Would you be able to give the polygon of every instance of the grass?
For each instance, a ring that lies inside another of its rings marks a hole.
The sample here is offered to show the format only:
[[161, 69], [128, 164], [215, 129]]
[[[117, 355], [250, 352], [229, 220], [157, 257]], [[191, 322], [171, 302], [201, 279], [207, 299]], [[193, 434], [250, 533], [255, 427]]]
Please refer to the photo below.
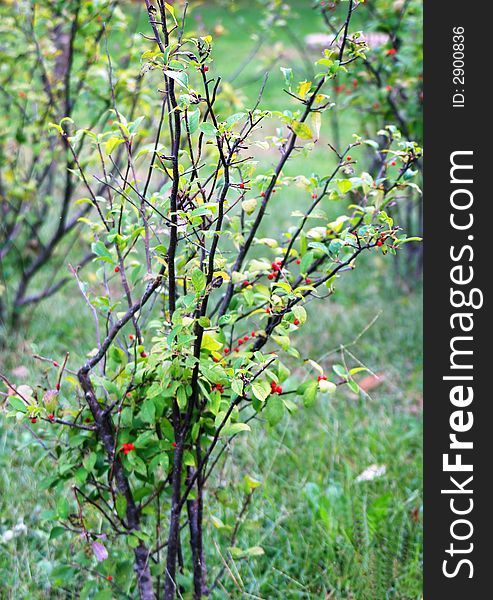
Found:
[[[261, 545], [264, 555], [229, 562], [223, 586], [216, 587], [213, 598], [380, 600], [387, 598], [410, 600], [421, 598], [421, 293], [418, 285], [405, 294], [396, 283], [392, 260], [366, 256], [354, 273], [346, 273], [338, 283], [336, 295], [317, 308], [309, 306], [310, 320], [298, 335], [302, 356], [309, 353], [327, 368], [344, 359], [352, 366], [362, 364], [385, 377], [379, 386], [360, 396], [340, 390], [331, 400], [323, 395], [313, 409], [302, 409], [269, 431], [266, 424], [256, 424], [251, 435], [239, 439], [234, 446], [234, 455], [225, 462], [210, 489], [218, 488], [215, 500], [210, 498], [214, 511], [206, 514], [207, 525], [209, 581], [213, 580], [226, 558], [230, 532], [245, 499], [241, 481], [246, 473], [263, 481], [243, 519], [237, 544], [242, 550]], [[80, 572], [75, 580], [53, 587], [59, 566], [73, 562], [77, 549], [64, 537], [50, 541], [49, 534], [52, 524], [42, 512], [57, 501], [38, 484], [51, 468], [45, 452], [25, 427], [0, 419], [0, 599], [79, 598], [85, 582], [92, 582], [85, 597], [94, 597], [96, 590], [111, 589], [92, 573]], [[75, 340], [74, 365], [80, 361], [93, 342], [92, 323], [75, 289], [68, 286], [60, 295], [38, 307], [36, 313], [3, 354], [1, 370], [11, 374], [20, 367], [26, 367], [26, 382], [40, 370], [31, 358], [32, 352], [59, 358]], [[229, 55], [247, 56], [257, 27], [257, 15], [243, 3], [233, 15], [216, 4], [200, 8], [206, 27], [220, 24], [226, 29], [216, 43], [217, 71], [234, 72]], [[242, 91], [250, 102], [256, 98], [269, 46], [241, 73]], [[314, 152], [310, 157], [293, 160], [292, 173], [328, 168], [328, 152]], [[265, 106], [291, 101], [279, 97], [281, 58], [272, 70], [263, 100]], [[310, 11], [304, 11], [304, 19], [292, 18], [288, 22], [300, 40], [306, 33], [322, 29]], [[304, 68], [290, 35], [280, 28], [273, 36], [285, 45], [284, 55], [294, 62], [300, 74]], [[357, 481], [358, 476], [372, 465], [385, 466], [385, 474], [370, 481]], [[282, 201], [289, 207], [297, 206], [299, 192], [285, 191]], [[297, 14], [305, 3], [290, 1]], [[219, 518], [226, 527], [218, 529], [211, 524]], [[343, 136], [351, 133], [350, 123], [345, 122]], [[38, 424], [35, 431], [43, 438], [43, 426]], [[323, 138], [330, 139], [329, 124]]]

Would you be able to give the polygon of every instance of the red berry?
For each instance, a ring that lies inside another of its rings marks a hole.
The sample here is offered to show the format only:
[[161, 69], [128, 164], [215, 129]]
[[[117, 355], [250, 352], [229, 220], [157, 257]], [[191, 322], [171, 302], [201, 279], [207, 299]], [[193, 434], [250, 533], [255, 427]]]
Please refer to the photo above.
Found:
[[242, 285], [243, 287], [247, 287], [251, 285], [249, 281], [244, 281]]
[[47, 417], [49, 421], [53, 422], [55, 420], [55, 416], [53, 414], [49, 414]]
[[132, 443], [124, 443], [121, 448], [120, 450], [123, 451], [125, 455], [128, 455], [130, 451], [136, 450], [135, 449], [135, 445]]
[[275, 262], [273, 262], [272, 264], [271, 262], [271, 267], [274, 271], [278, 271], [280, 268], [279, 263]]
[[261, 197], [263, 197], [263, 199], [266, 195], [266, 194], [263, 190], [261, 193]]
[[113, 581], [113, 577], [110, 575], [108, 575], [106, 579], [110, 582]]
[[347, 161], [351, 161], [352, 159], [352, 158], [349, 154], [346, 158]]
[[299, 319], [295, 319], [293, 322], [295, 326], [298, 326], [300, 323]]
[[230, 353], [230, 349], [231, 348], [228, 347], [224, 348], [224, 352], [225, 354], [229, 354]]
[[59, 363], [55, 361], [53, 363], [54, 368], [55, 367], [59, 367]]
[[241, 348], [237, 347], [233, 350], [237, 353], [239, 353], [240, 349]]
[[55, 387], [58, 392], [60, 389], [60, 385], [58, 382]]
[[37, 422], [37, 418], [35, 417], [33, 417], [30, 419], [32, 424], [35, 424]]
[[275, 278], [275, 274], [273, 273], [271, 273], [267, 276], [269, 280], [273, 280]]
[[297, 259], [296, 262], [297, 265], [300, 265], [301, 263], [301, 259]]
[[391, 164], [391, 166], [396, 166], [397, 162], [396, 164], [396, 161], [392, 161]]
[[256, 336], [256, 332], [254, 331], [251, 332], [251, 337], [255, 337]]
[[142, 352], [141, 352], [140, 356], [143, 358], [145, 358], [149, 355], [144, 351]]
[[358, 87], [358, 81], [357, 79], [353, 79], [353, 86], [354, 88]]
[[243, 341], [245, 341], [245, 342], [249, 340], [249, 336], [247, 334], [245, 337], [244, 335]]
[[134, 335], [130, 334], [128, 337], [130, 341], [134, 340]]
[[217, 363], [221, 360], [219, 358], [215, 357], [213, 357], [213, 361], [216, 363]]
[[325, 376], [318, 376], [318, 381], [327, 380], [327, 377]]
[[397, 54], [397, 50], [395, 48], [391, 48], [387, 50], [386, 54], [389, 56], [393, 56]]
[[174, 448], [178, 447], [177, 446], [176, 442], [172, 442], [172, 447]]
[[209, 71], [209, 67], [206, 65], [205, 64], [203, 68], [204, 72], [208, 72]]
[[313, 283], [312, 282], [312, 281], [308, 276], [305, 280], [307, 284]]
[[239, 184], [239, 188], [241, 189], [245, 189], [245, 185], [244, 182], [242, 182]]
[[114, 272], [117, 273], [121, 270], [120, 269], [117, 265], [114, 269]]
[[239, 346], [243, 345], [244, 341], [243, 343], [243, 339], [239, 339], [241, 340], [238, 340], [238, 346]]
[[265, 312], [269, 314], [271, 314], [272, 311], [270, 307], [269, 307], [265, 309]]
[[284, 389], [280, 386], [276, 386], [276, 390], [275, 390], [277, 394], [282, 394], [283, 390]]
[[392, 87], [391, 85], [387, 85], [385, 89], [386, 89], [387, 92], [391, 92], [393, 88]]
[[376, 243], [376, 245], [380, 247], [381, 246], [383, 245], [383, 241], [379, 239]]
[[276, 189], [274, 189], [273, 188], [272, 193], [276, 193]]

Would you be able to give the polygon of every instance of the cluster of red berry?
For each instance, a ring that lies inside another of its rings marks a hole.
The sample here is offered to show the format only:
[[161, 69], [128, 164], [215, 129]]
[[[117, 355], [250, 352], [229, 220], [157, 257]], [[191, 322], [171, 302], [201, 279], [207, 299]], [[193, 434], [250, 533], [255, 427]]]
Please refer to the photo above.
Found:
[[271, 280], [275, 279], [278, 273], [281, 269], [282, 264], [282, 260], [278, 260], [277, 262], [273, 262], [271, 265], [272, 272], [268, 274], [268, 279]]
[[376, 243], [377, 246], [380, 247], [384, 244], [385, 241], [387, 236], [385, 234], [381, 234], [379, 238]]
[[212, 391], [216, 391], [215, 390], [219, 391], [220, 394], [223, 394], [224, 392], [224, 388], [222, 384], [216, 384], [212, 386]]
[[271, 393], [274, 394], [282, 394], [283, 390], [284, 389], [275, 382], [276, 381], [272, 381], [271, 384]]
[[120, 451], [123, 451], [125, 455], [128, 455], [131, 451], [135, 450], [135, 445], [132, 443], [124, 443], [121, 448]]
[[[237, 340], [237, 345], [234, 349], [235, 353], [240, 351], [240, 346], [241, 346], [252, 338], [256, 337], [256, 332], [252, 331], [250, 335], [246, 335], [241, 338]], [[224, 349], [224, 354], [226, 355], [230, 354], [232, 348], [226, 347]]]
[[328, 377], [321, 375], [319, 376], [317, 377], [319, 378], [317, 378], [319, 382], [323, 380], [325, 380], [326, 382], [327, 378]]

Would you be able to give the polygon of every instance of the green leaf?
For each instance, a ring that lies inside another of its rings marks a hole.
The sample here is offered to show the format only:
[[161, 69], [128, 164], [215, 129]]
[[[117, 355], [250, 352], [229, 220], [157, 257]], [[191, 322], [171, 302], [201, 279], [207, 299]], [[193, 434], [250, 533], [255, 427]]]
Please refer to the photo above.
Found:
[[334, 364], [336, 365], [333, 365], [333, 371], [339, 376], [344, 379], [348, 379], [348, 374], [346, 368], [342, 365], [338, 364]]
[[203, 376], [210, 382], [214, 384], [222, 384], [226, 383], [228, 379], [226, 374], [223, 369], [218, 367], [212, 368], [207, 367], [201, 364], [200, 369]]
[[14, 397], [9, 397], [9, 403], [12, 408], [17, 411], [24, 413], [28, 412], [27, 411], [25, 403], [20, 398]]
[[162, 452], [152, 459], [149, 465], [149, 474], [153, 474], [158, 467], [162, 468], [165, 472], [168, 470], [169, 464], [169, 456], [164, 452]]
[[284, 77], [285, 82], [289, 89], [290, 88], [293, 81], [293, 71], [291, 68], [287, 68], [281, 67], [280, 69]]
[[111, 254], [103, 242], [99, 240], [91, 245], [92, 252], [96, 255], [97, 259], [112, 263], [113, 259]]
[[194, 287], [197, 292], [201, 292], [205, 287], [206, 283], [206, 278], [204, 274], [200, 269], [196, 269], [192, 274], [191, 280]]
[[214, 125], [208, 122], [204, 122], [200, 124], [199, 130], [205, 135], [211, 137], [216, 137], [218, 134], [218, 132]]
[[236, 423], [230, 424], [225, 426], [222, 431], [222, 435], [230, 436], [235, 435], [241, 432], [246, 431], [251, 431], [250, 427], [247, 423], [243, 423], [239, 422], [240, 423]]
[[186, 73], [182, 71], [177, 71], [165, 70], [164, 75], [174, 80], [180, 85], [186, 89], [188, 89], [188, 84], [189, 82], [187, 73]]
[[153, 399], [148, 399], [143, 402], [139, 415], [141, 419], [145, 422], [150, 424], [154, 423], [155, 419], [155, 405]]
[[68, 501], [65, 497], [61, 497], [63, 498], [60, 498], [57, 504], [57, 511], [58, 517], [62, 520], [67, 519], [69, 515], [70, 511], [70, 506]]
[[254, 546], [246, 550], [245, 554], [248, 556], [261, 556], [265, 554], [265, 553], [262, 547], [258, 546]]
[[51, 540], [55, 539], [59, 537], [65, 533], [65, 528], [58, 526], [54, 526], [51, 530], [49, 538]]
[[313, 138], [313, 134], [311, 128], [307, 123], [303, 123], [295, 121], [291, 122], [291, 127], [297, 136], [302, 139], [308, 140]]
[[128, 461], [132, 468], [137, 472], [147, 477], [147, 469], [146, 465], [142, 459], [133, 452], [128, 454]]
[[264, 381], [254, 381], [251, 386], [253, 395], [259, 400], [263, 402], [268, 398], [271, 392], [271, 388], [268, 382]]
[[105, 148], [106, 154], [110, 155], [116, 147], [120, 145], [124, 140], [122, 138], [116, 137], [111, 137], [105, 144]]
[[350, 388], [353, 393], [358, 394], [359, 392], [359, 387], [357, 383], [355, 381], [349, 380], [347, 383], [348, 387]]
[[186, 407], [188, 399], [186, 388], [184, 385], [183, 385], [178, 388], [177, 393], [177, 402], [180, 409], [182, 410]]
[[264, 412], [268, 422], [272, 426], [274, 426], [281, 421], [284, 415], [285, 409], [284, 404], [279, 396], [271, 396], [268, 401]]
[[338, 187], [342, 193], [347, 193], [352, 187], [352, 182], [348, 179], [341, 179], [336, 182]]
[[126, 517], [127, 503], [127, 501], [124, 495], [120, 494], [118, 494], [116, 500], [116, 509], [118, 516], [122, 519]]
[[230, 128], [236, 123], [242, 120], [242, 119], [245, 115], [244, 111], [239, 113], [236, 113], [230, 116], [225, 122], [226, 125], [228, 129]]
[[301, 274], [306, 274], [314, 259], [314, 256], [312, 252], [307, 252], [303, 257], [301, 260], [300, 269]]
[[303, 394], [303, 398], [304, 406], [308, 408], [312, 407], [315, 403], [317, 397], [318, 387], [318, 381], [312, 381], [307, 386]]
[[91, 453], [85, 456], [83, 460], [83, 464], [85, 468], [88, 472], [91, 472], [96, 464], [97, 456], [95, 452], [91, 452]]
[[232, 380], [231, 385], [232, 391], [236, 394], [241, 397], [243, 394], [243, 389], [244, 385], [242, 380], [241, 380], [236, 379]]
[[244, 200], [241, 204], [243, 210], [249, 215], [253, 214], [257, 208], [258, 203], [256, 198], [252, 198], [250, 199]]
[[198, 130], [200, 117], [200, 113], [199, 109], [194, 111], [190, 111], [187, 113], [188, 121], [188, 125], [190, 132], [190, 134], [193, 134]]

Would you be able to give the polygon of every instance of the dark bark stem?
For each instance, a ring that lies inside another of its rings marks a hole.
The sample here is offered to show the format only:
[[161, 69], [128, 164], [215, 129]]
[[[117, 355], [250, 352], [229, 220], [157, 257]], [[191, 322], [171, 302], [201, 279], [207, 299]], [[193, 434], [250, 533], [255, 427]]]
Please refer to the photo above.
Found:
[[[134, 500], [130, 485], [119, 457], [115, 453], [115, 443], [114, 432], [110, 416], [105, 413], [99, 404], [88, 372], [82, 368], [78, 373], [78, 378], [85, 395], [86, 400], [94, 419], [98, 436], [106, 451], [109, 464], [113, 464], [113, 474], [118, 491], [125, 497], [127, 503], [126, 514], [127, 527], [131, 531], [136, 531], [140, 529], [140, 512]], [[139, 544], [134, 550], [134, 566], [137, 576], [139, 593], [141, 600], [155, 600], [152, 579], [149, 566], [149, 558], [150, 552], [141, 540]]]

